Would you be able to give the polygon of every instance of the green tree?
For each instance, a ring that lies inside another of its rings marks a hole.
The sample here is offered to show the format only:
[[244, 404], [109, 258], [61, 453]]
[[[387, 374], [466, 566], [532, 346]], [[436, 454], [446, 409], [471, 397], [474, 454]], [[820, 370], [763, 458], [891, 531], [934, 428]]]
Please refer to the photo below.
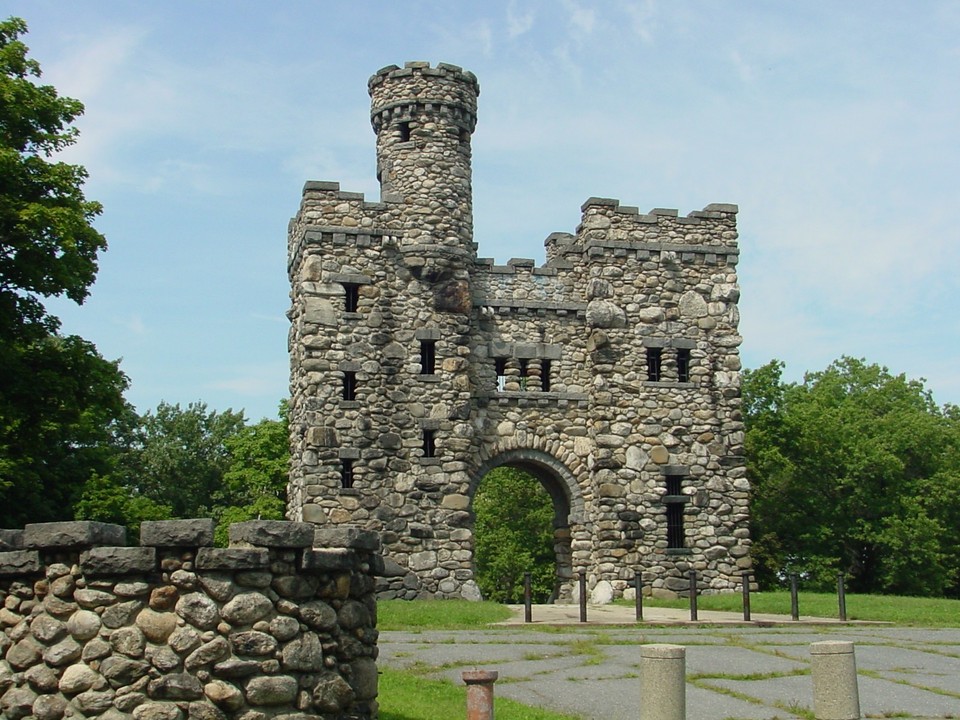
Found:
[[211, 516], [216, 494], [222, 489], [224, 476], [231, 467], [231, 457], [227, 442], [244, 429], [244, 413], [230, 410], [223, 412], [209, 411], [205, 403], [199, 402], [190, 403], [186, 409], [162, 401], [155, 410], [142, 415], [136, 444], [125, 458], [124, 476], [133, 493], [170, 509], [172, 517], [184, 518]]
[[286, 507], [286, 489], [290, 459], [287, 402], [280, 404], [278, 420], [264, 419], [253, 425], [246, 426], [234, 435], [227, 437], [225, 445], [230, 457], [229, 469], [224, 474], [222, 487], [215, 495], [214, 517], [218, 519], [217, 544], [226, 544], [228, 524], [254, 519], [283, 519]]
[[82, 166], [55, 161], [51, 156], [75, 142], [78, 130], [70, 125], [84, 110], [78, 100], [59, 96], [54, 87], [35, 83], [41, 74], [39, 63], [27, 56], [28, 48], [18, 39], [27, 29], [23, 19], [11, 18], [0, 23], [0, 203], [0, 339], [4, 344], [42, 339], [57, 329], [58, 321], [45, 310], [42, 299], [63, 295], [81, 304], [97, 272], [97, 254], [106, 247], [106, 239], [90, 224], [101, 211], [101, 204], [86, 200], [81, 188], [88, 175]]
[[122, 397], [128, 381], [117, 365], [102, 358], [93, 345], [75, 336], [60, 337], [58, 320], [46, 311], [43, 300], [61, 295], [81, 304], [95, 278], [98, 253], [106, 247], [105, 239], [91, 224], [101, 210], [100, 204], [86, 200], [81, 189], [87, 175], [83, 167], [54, 160], [54, 154], [76, 141], [77, 130], [70, 125], [84, 110], [79, 101], [59, 96], [52, 86], [38, 84], [41, 69], [19, 37], [26, 32], [26, 24], [18, 18], [0, 22], [0, 508], [0, 524], [13, 527], [28, 522], [70, 518], [83, 484], [94, 475], [109, 473], [133, 413]]
[[552, 500], [538, 480], [519, 469], [503, 466], [490, 471], [482, 480], [473, 499], [475, 547], [474, 553], [478, 584], [485, 599], [507, 603], [523, 601], [523, 573], [531, 572], [532, 595], [537, 602], [546, 602], [555, 588], [555, 558], [553, 544], [553, 524], [554, 512]]
[[936, 405], [923, 384], [861, 360], [844, 357], [821, 372], [807, 374], [802, 383], [783, 383], [781, 363], [775, 361], [755, 371], [745, 371], [743, 385], [748, 468], [753, 486], [752, 502], [754, 553], [760, 583], [768, 586], [782, 580], [788, 572], [800, 572], [810, 585], [825, 589], [834, 583], [838, 572], [844, 573], [853, 591], [935, 595], [954, 590], [958, 567], [956, 502], [960, 497], [957, 419]]

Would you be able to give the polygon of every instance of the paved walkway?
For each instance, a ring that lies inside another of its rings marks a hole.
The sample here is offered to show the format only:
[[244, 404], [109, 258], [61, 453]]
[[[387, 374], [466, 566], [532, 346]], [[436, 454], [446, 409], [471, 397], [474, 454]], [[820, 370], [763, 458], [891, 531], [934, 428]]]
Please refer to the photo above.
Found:
[[415, 667], [427, 677], [442, 678], [460, 684], [460, 671], [477, 667], [500, 672], [495, 695], [568, 713], [587, 720], [637, 720], [639, 693], [639, 644], [668, 643], [686, 646], [687, 717], [693, 720], [764, 720], [801, 718], [813, 708], [808, 644], [823, 640], [849, 640], [855, 643], [863, 717], [960, 718], [960, 629], [905, 628], [876, 623], [841, 624], [834, 620], [802, 617], [799, 623], [782, 616], [754, 615], [755, 624], [744, 624], [740, 615], [700, 611], [697, 625], [689, 623], [689, 611], [644, 608], [645, 623], [635, 624], [633, 607], [589, 607], [587, 625], [579, 623], [579, 607], [534, 606], [533, 626], [523, 626], [523, 606], [517, 606], [512, 621], [486, 631], [382, 632], [380, 640], [380, 662], [387, 667]]

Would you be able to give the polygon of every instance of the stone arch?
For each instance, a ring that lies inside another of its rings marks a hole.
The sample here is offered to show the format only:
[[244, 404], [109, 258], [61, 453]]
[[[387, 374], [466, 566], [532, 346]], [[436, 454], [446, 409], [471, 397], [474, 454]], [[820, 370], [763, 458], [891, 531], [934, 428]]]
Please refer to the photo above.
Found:
[[556, 602], [573, 602], [573, 581], [572, 526], [581, 526], [587, 521], [582, 493], [575, 476], [565, 464], [549, 453], [527, 448], [502, 450], [484, 461], [470, 477], [469, 494], [471, 506], [477, 489], [482, 479], [493, 469], [503, 466], [515, 467], [526, 472], [537, 479], [551, 497], [554, 509], [554, 551], [556, 566], [556, 576], [553, 597]]

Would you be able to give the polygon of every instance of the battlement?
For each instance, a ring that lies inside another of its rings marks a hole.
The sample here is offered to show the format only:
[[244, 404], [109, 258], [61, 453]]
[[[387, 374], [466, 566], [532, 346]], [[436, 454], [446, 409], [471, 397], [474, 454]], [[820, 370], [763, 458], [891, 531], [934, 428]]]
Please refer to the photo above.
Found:
[[143, 522], [139, 547], [123, 546], [125, 531], [121, 526], [92, 522], [63, 522], [28, 525], [22, 530], [0, 530], [0, 606], [0, 643], [4, 717], [202, 718], [239, 717], [309, 717], [327, 720], [375, 718], [377, 697], [375, 575], [383, 572], [378, 534], [347, 527], [319, 529], [307, 522], [253, 521], [230, 526], [230, 548], [212, 548], [214, 524], [210, 519]]

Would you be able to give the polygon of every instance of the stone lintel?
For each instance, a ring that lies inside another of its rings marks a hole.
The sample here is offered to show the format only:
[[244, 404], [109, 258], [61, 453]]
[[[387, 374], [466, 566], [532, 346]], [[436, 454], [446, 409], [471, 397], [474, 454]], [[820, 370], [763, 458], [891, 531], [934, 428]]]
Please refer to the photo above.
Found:
[[219, 548], [205, 547], [198, 550], [195, 565], [198, 570], [264, 570], [269, 569], [270, 565], [269, 551], [264, 548]]
[[80, 566], [85, 575], [94, 576], [117, 575], [137, 573], [150, 573], [156, 571], [156, 547], [95, 547], [80, 554]]
[[154, 521], [142, 521], [140, 535], [140, 546], [159, 547], [199, 547], [212, 546], [215, 524], [212, 518], [186, 519]]
[[68, 521], [62, 522], [27, 524], [23, 532], [23, 547], [29, 549], [58, 548], [56, 549], [82, 549], [98, 545], [121, 546], [126, 543], [126, 529], [119, 525], [89, 521]]
[[304, 551], [301, 561], [301, 569], [305, 572], [324, 572], [334, 570], [351, 570], [356, 568], [358, 564], [357, 554], [354, 550], [346, 548], [328, 548], [324, 549], [309, 549]]
[[690, 475], [690, 469], [688, 466], [678, 465], [662, 465], [660, 469], [661, 474], [667, 476], [686, 476]]
[[366, 284], [372, 284], [372, 278], [366, 275], [353, 273], [329, 273], [326, 277], [327, 281], [332, 283], [349, 284], [357, 284], [361, 285]]
[[23, 545], [23, 530], [19, 529], [0, 529], [0, 551], [21, 549]]
[[35, 573], [40, 572], [41, 568], [38, 551], [32, 550], [13, 550], [15, 551], [0, 552], [0, 577], [15, 576]]
[[418, 340], [440, 340], [442, 337], [442, 331], [438, 328], [418, 328], [415, 332], [415, 338]]
[[229, 540], [231, 547], [238, 545], [249, 545], [257, 547], [290, 548], [312, 547], [314, 528], [313, 523], [295, 522], [280, 520], [254, 520], [232, 524], [229, 529]]
[[378, 533], [354, 527], [342, 527], [316, 528], [314, 533], [313, 544], [315, 548], [348, 548], [375, 552], [380, 550], [380, 539]]
[[361, 452], [359, 448], [347, 447], [345, 448], [340, 448], [338, 451], [338, 457], [341, 459], [347, 459], [356, 460], [361, 458]]

